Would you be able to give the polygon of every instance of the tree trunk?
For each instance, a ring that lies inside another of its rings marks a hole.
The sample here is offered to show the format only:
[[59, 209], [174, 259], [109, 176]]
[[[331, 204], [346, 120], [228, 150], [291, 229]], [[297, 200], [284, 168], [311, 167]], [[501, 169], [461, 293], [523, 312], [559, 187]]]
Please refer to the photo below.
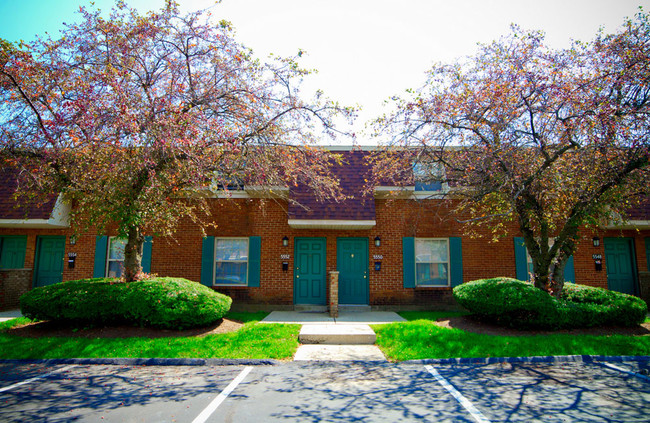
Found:
[[551, 291], [550, 293], [557, 298], [559, 298], [562, 292], [564, 285], [564, 269], [566, 264], [566, 260], [563, 260], [555, 266], [553, 273], [551, 274], [550, 285]]
[[137, 281], [142, 273], [142, 260], [144, 241], [145, 239], [139, 228], [134, 227], [129, 229], [128, 236], [128, 240], [124, 250], [124, 267], [123, 277], [126, 282]]

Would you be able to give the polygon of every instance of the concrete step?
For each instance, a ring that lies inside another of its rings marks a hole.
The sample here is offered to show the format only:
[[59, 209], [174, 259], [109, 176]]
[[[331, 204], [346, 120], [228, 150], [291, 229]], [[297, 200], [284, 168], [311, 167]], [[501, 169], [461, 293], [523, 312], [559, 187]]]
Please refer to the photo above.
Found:
[[367, 305], [339, 305], [338, 307], [339, 313], [344, 313], [365, 312], [371, 312], [371, 306]]
[[312, 324], [302, 326], [299, 337], [299, 341], [303, 344], [318, 344], [341, 345], [371, 345], [375, 343], [376, 335], [369, 325], [362, 325], [348, 324], [344, 325], [326, 324]]
[[378, 347], [374, 345], [301, 345], [298, 349], [294, 357], [294, 361], [386, 361], [386, 358]]
[[321, 305], [294, 305], [294, 311], [298, 312], [317, 313], [323, 313], [327, 312], [327, 306]]

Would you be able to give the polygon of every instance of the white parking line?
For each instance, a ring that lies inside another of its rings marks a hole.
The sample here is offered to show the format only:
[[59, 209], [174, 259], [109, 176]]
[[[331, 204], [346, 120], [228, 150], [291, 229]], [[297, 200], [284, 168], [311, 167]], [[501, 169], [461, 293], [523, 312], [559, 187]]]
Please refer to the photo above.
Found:
[[600, 363], [604, 366], [623, 373], [638, 377], [639, 378], [645, 380], [649, 380], [650, 382], [650, 377], [643, 375], [639, 373], [636, 373], [620, 367], [613, 365], [609, 363]]
[[218, 407], [248, 374], [253, 368], [249, 366], [244, 369], [202, 412], [191, 422], [194, 423], [204, 423], [212, 414]]
[[471, 415], [477, 422], [482, 423], [491, 423], [479, 410], [474, 407], [472, 403], [468, 400], [457, 390], [431, 366], [427, 365], [425, 367], [429, 373], [433, 375], [440, 384], [463, 406]]
[[0, 388], [0, 392], [3, 392], [8, 391], [19, 386], [27, 384], [39, 379], [47, 377], [52, 374], [66, 370], [72, 367], [73, 366], [69, 365], [36, 377], [28, 379], [18, 383], [2, 388]]

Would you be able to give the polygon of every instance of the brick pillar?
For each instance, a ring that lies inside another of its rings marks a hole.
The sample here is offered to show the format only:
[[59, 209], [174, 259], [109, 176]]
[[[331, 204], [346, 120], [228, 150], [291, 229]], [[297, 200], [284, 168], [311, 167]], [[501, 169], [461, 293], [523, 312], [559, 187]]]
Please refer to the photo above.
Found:
[[641, 271], [639, 274], [640, 296], [644, 301], [650, 305], [650, 272], [645, 271]]
[[336, 318], [338, 317], [338, 283], [339, 271], [330, 271], [329, 274], [329, 313], [331, 317]]

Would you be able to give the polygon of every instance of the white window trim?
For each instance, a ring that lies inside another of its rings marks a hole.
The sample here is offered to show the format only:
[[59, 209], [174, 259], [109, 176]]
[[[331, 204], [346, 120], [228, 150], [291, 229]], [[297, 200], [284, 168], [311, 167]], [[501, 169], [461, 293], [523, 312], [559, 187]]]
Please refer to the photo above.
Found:
[[[415, 245], [414, 246], [414, 263], [415, 287], [451, 287], [451, 258], [449, 238], [417, 238], [417, 236], [414, 240]], [[447, 249], [447, 262], [430, 262], [433, 263], [447, 263], [447, 285], [443, 285], [419, 284], [417, 278], [417, 266], [418, 262], [415, 253], [417, 250], [417, 241], [445, 241]]]
[[[214, 249], [213, 264], [214, 262], [213, 271], [212, 286], [224, 286], [243, 287], [247, 287], [250, 279], [249, 273], [250, 269], [249, 263], [250, 257], [250, 241], [248, 237], [214, 237]], [[246, 263], [247, 265], [246, 280], [246, 284], [230, 284], [216, 283], [216, 277], [217, 263], [219, 262], [227, 262]], [[218, 240], [245, 240], [247, 244], [247, 260], [237, 260], [217, 261], [216, 257], [217, 251], [217, 244]]]
[[120, 237], [114, 236], [109, 236], [108, 239], [106, 254], [105, 273], [105, 277], [110, 277], [108, 276], [109, 272], [109, 266], [110, 262], [122, 262], [122, 270], [123, 272], [124, 263], [124, 259], [120, 260], [110, 259], [110, 252], [111, 242], [115, 239], [122, 239], [126, 241], [125, 239]]

